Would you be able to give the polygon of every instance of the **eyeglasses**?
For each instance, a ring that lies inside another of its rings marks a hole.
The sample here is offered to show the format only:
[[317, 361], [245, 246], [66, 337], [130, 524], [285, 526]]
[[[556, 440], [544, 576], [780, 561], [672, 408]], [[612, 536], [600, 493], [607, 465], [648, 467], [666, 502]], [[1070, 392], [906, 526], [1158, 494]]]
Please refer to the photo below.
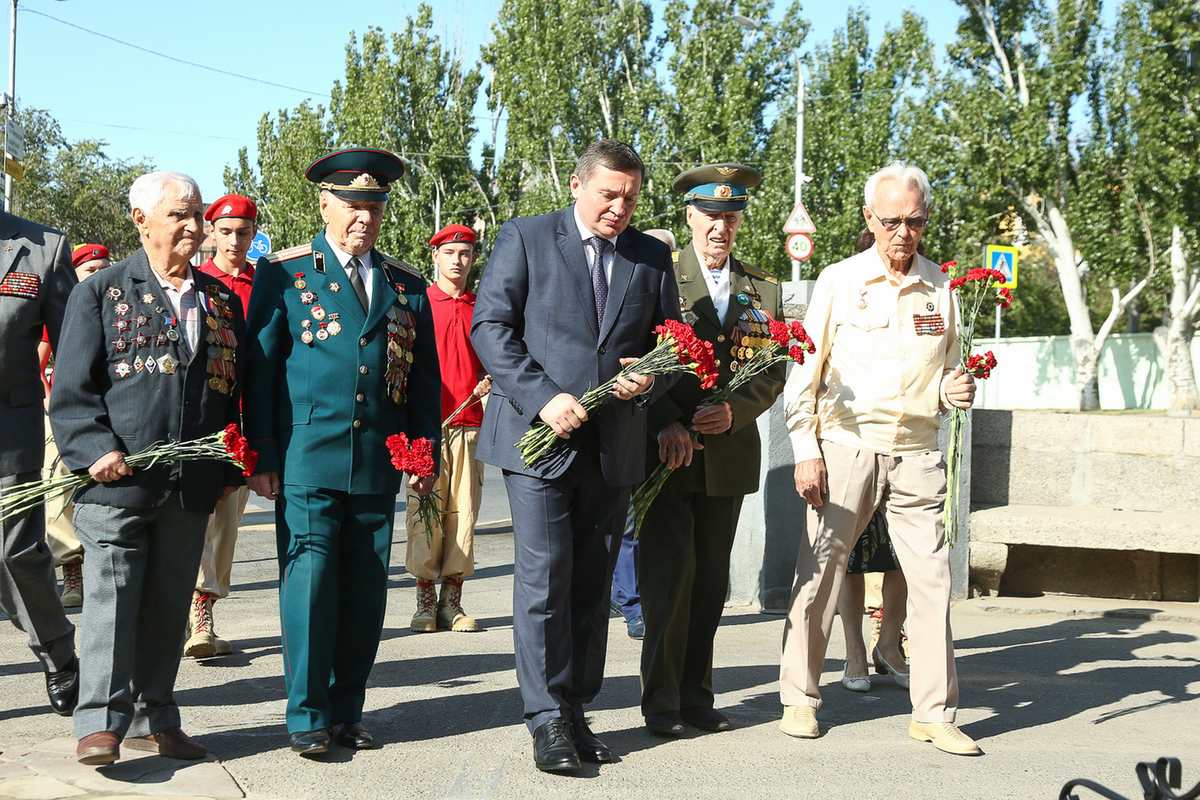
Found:
[[893, 231], [899, 228], [901, 224], [905, 224], [910, 230], [919, 230], [924, 228], [930, 219], [921, 216], [902, 218], [883, 218], [876, 216], [876, 219], [883, 228], [888, 231]]

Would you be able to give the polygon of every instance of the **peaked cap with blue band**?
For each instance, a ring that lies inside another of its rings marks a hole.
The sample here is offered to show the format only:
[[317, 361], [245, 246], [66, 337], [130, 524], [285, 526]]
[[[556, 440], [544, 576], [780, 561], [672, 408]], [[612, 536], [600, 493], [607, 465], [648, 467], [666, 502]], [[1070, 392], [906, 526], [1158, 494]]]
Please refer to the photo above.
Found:
[[348, 201], [374, 202], [388, 200], [390, 183], [400, 178], [404, 172], [404, 165], [398, 157], [387, 151], [370, 148], [348, 148], [331, 153], [313, 162], [305, 172], [306, 179]]
[[758, 171], [741, 164], [724, 163], [699, 166], [685, 171], [677, 176], [672, 183], [672, 190], [684, 193], [685, 203], [689, 203], [704, 211], [719, 212], [737, 211], [745, 209], [748, 199], [748, 190], [761, 183], [762, 177]]

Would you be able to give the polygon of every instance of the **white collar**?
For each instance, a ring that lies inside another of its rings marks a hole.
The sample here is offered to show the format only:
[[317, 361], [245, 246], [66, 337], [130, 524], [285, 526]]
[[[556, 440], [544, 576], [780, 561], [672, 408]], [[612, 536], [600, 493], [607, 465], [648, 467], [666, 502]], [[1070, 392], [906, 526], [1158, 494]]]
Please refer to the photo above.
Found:
[[[572, 208], [574, 220], [582, 240], [585, 242], [592, 238], [597, 236], [587, 228], [582, 221], [578, 213], [577, 204], [573, 204]], [[615, 252], [617, 237], [607, 238], [609, 237], [598, 237], [605, 238], [612, 246], [613, 251]]]

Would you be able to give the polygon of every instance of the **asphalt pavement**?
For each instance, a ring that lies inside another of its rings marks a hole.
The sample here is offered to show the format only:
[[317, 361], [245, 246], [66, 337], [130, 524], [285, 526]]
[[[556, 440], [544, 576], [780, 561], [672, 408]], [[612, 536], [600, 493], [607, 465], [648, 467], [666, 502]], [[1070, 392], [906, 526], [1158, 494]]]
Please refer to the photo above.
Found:
[[717, 635], [714, 683], [733, 730], [706, 734], [692, 729], [680, 740], [663, 740], [646, 733], [639, 713], [638, 642], [625, 636], [623, 620], [611, 620], [605, 687], [590, 712], [591, 726], [618, 754], [617, 764], [585, 766], [576, 776], [548, 775], [535, 770], [514, 673], [511, 622], [512, 537], [500, 476], [489, 469], [477, 543], [477, 573], [465, 585], [464, 606], [482, 624], [482, 633], [412, 634], [407, 627], [415, 605], [414, 580], [404, 572], [403, 513], [398, 515], [392, 560], [388, 616], [368, 695], [364, 722], [377, 738], [377, 750], [357, 752], [336, 748], [319, 761], [300, 758], [286, 748], [272, 510], [254, 500], [243, 522], [230, 597], [215, 605], [216, 631], [234, 642], [234, 655], [181, 663], [176, 692], [186, 730], [209, 748], [210, 759], [196, 764], [129, 752], [113, 767], [89, 768], [75, 764], [71, 722], [48, 712], [41, 672], [14, 626], [0, 626], [0, 798], [137, 797], [291, 799], [298, 798], [882, 798], [1056, 798], [1066, 780], [1088, 777], [1126, 797], [1141, 797], [1134, 765], [1166, 755], [1182, 759], [1184, 789], [1200, 780], [1200, 608], [1195, 604], [1145, 603], [1077, 598], [986, 598], [957, 602], [952, 611], [962, 697], [958, 723], [985, 751], [981, 757], [954, 757], [907, 738], [908, 695], [886, 676], [872, 676], [872, 692], [854, 695], [840, 687], [843, 646], [837, 623], [823, 678], [822, 736], [815, 740], [794, 740], [779, 732], [778, 664], [783, 618], [731, 605]]

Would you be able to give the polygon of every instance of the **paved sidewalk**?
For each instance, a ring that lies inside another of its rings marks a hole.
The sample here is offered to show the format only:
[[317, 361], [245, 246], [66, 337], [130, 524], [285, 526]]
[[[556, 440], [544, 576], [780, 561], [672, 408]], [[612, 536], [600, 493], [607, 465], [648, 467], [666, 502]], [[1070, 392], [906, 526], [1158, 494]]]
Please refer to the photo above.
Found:
[[612, 620], [606, 685], [591, 713], [592, 726], [621, 758], [613, 765], [588, 765], [575, 777], [545, 775], [534, 769], [515, 680], [511, 635], [512, 530], [502, 521], [483, 528], [477, 539], [477, 575], [466, 583], [464, 604], [485, 629], [479, 634], [411, 634], [407, 625], [414, 608], [414, 581], [403, 572], [404, 535], [396, 532], [386, 630], [367, 699], [366, 722], [381, 747], [357, 754], [337, 747], [322, 761], [307, 761], [286, 750], [278, 628], [272, 512], [256, 502], [244, 519], [231, 597], [215, 606], [217, 631], [236, 645], [233, 656], [182, 663], [177, 691], [186, 730], [209, 748], [211, 760], [192, 764], [132, 752], [111, 768], [93, 769], [74, 763], [71, 721], [49, 713], [40, 671], [11, 624], [0, 629], [0, 798], [106, 797], [249, 798], [257, 800], [308, 798], [729, 798], [1056, 798], [1063, 783], [1075, 777], [1090, 777], [1128, 797], [1139, 797], [1134, 764], [1166, 755], [1182, 758], [1185, 789], [1200, 781], [1200, 609], [1194, 604], [1154, 604], [1068, 598], [988, 598], [957, 603], [953, 611], [963, 705], [958, 722], [986, 751], [978, 759], [949, 756], [907, 738], [908, 696], [887, 677], [874, 676], [870, 694], [853, 694], [841, 689], [841, 626], [837, 623], [827, 662], [821, 739], [797, 741], [779, 733], [778, 664], [783, 618], [729, 607], [717, 638], [714, 682], [735, 729], [718, 735], [691, 731], [681, 740], [660, 740], [645, 733], [637, 708], [639, 643], [626, 637], [622, 621]]

